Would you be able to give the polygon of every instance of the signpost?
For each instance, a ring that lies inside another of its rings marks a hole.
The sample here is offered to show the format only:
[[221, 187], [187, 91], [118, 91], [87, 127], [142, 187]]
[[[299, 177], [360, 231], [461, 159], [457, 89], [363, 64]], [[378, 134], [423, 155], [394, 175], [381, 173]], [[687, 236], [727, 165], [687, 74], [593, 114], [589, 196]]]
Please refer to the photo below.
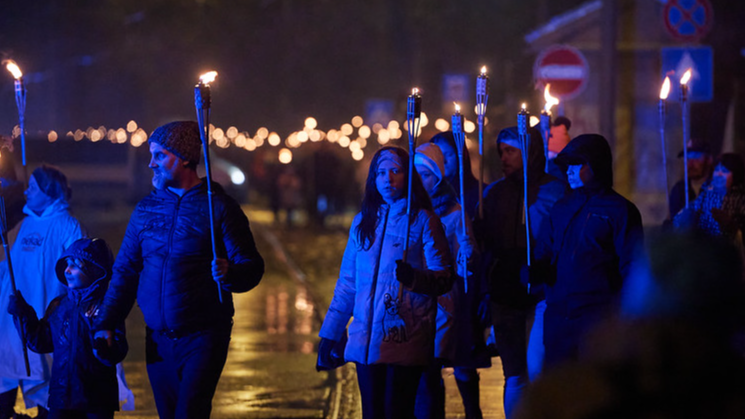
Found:
[[[679, 48], [678, 47], [668, 48], [662, 48], [661, 52], [662, 62], [662, 78], [668, 75], [674, 74], [673, 79], [680, 78], [686, 70], [692, 69], [692, 76], [688, 86], [688, 100], [692, 102], [710, 102], [713, 98], [713, 52], [711, 47], [705, 46], [703, 47]], [[679, 86], [674, 82], [669, 98], [671, 100], [678, 100], [680, 92]]]
[[685, 42], [694, 42], [698, 41], [708, 33], [713, 25], [713, 10], [711, 5], [708, 0], [667, 0], [663, 14], [666, 28], [668, 32], [674, 39]]
[[586, 86], [589, 75], [589, 66], [585, 58], [581, 52], [573, 47], [565, 45], [557, 45], [544, 50], [537, 58], [534, 64], [534, 77], [541, 85], [551, 84], [551, 94], [560, 98], [562, 102], [575, 98], [583, 91]]

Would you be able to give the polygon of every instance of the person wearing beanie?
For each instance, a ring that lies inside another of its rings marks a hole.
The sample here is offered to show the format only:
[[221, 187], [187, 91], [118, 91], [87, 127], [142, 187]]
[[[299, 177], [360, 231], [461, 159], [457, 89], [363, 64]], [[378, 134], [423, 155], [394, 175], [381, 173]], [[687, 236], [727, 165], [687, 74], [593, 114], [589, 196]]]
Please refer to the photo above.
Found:
[[445, 177], [444, 159], [440, 148], [433, 143], [426, 143], [417, 147], [414, 160], [416, 169], [431, 199], [435, 213], [440, 218], [448, 241], [451, 258], [456, 264], [455, 281], [451, 290], [438, 298], [435, 344], [435, 360], [424, 370], [417, 393], [416, 418], [445, 418], [445, 390], [441, 369], [445, 367], [452, 367], [468, 419], [482, 418], [479, 399], [479, 377], [476, 369], [491, 366], [491, 361], [485, 350], [484, 331], [490, 324], [483, 306], [479, 307], [486, 291], [478, 271], [477, 250], [470, 219], [466, 216], [465, 235], [461, 208], [454, 190]]
[[526, 169], [531, 245], [540, 234], [551, 207], [564, 193], [565, 185], [554, 177], [544, 172], [545, 168], [544, 144], [539, 131], [534, 128], [529, 129], [530, 138], [527, 160], [527, 168], [523, 168], [523, 160], [517, 127], [508, 127], [500, 131], [497, 138], [497, 147], [505, 176], [487, 187], [484, 199], [484, 220], [476, 229], [483, 247], [486, 280], [488, 284], [496, 346], [502, 361], [503, 372], [505, 377], [504, 394], [504, 408], [506, 417], [510, 419], [529, 381], [537, 376], [541, 369], [543, 360], [541, 319], [545, 304], [541, 286], [536, 284], [529, 286], [521, 281], [520, 272], [527, 264], [527, 246], [524, 203], [524, 182]]
[[582, 361], [585, 352], [584, 341], [586, 334], [616, 308], [621, 298], [621, 290], [629, 278], [644, 269], [643, 250], [643, 232], [641, 216], [636, 206], [613, 190], [612, 153], [607, 140], [599, 134], [583, 134], [573, 139], [556, 158], [556, 163], [565, 170], [571, 190], [553, 206], [541, 235], [535, 243], [535, 257], [529, 271], [531, 281], [545, 280], [546, 307], [544, 320], [545, 370], [554, 369], [567, 362]]
[[[25, 217], [7, 234], [11, 241], [10, 252], [17, 288], [36, 313], [43, 313], [55, 297], [66, 292], [57, 280], [54, 266], [64, 250], [76, 240], [85, 236], [80, 222], [70, 214], [68, 200], [71, 194], [66, 177], [58, 168], [48, 165], [43, 165], [33, 170], [25, 193], [26, 203], [23, 209]], [[18, 387], [22, 390], [26, 409], [39, 405], [40, 417], [45, 417], [46, 411], [52, 356], [29, 352], [30, 376], [26, 374], [23, 352], [23, 345], [15, 330], [12, 316], [0, 315], [0, 366], [0, 419], [4, 419], [13, 416]], [[8, 301], [12, 293], [7, 262], [3, 261], [0, 265], [1, 288], [0, 293], [0, 313], [6, 313]]]
[[116, 325], [126, 318], [136, 300], [142, 311], [147, 328], [148, 373], [159, 416], [163, 418], [208, 418], [211, 412], [212, 398], [227, 357], [234, 311], [232, 293], [247, 292], [259, 284], [264, 271], [264, 262], [256, 247], [247, 218], [237, 202], [217, 184], [212, 185], [217, 254], [213, 256], [207, 182], [197, 175], [196, 168], [199, 160], [201, 143], [198, 124], [192, 121], [177, 121], [158, 127], [149, 138], [153, 191], [138, 203], [132, 215], [114, 265], [112, 279], [94, 326], [95, 336], [112, 342]]
[[37, 353], [53, 353], [48, 405], [51, 417], [58, 418], [80, 417], [101, 419], [114, 417], [114, 412], [119, 410], [119, 393], [116, 364], [123, 360], [128, 348], [123, 320], [116, 327], [111, 347], [94, 341], [90, 325], [98, 315], [98, 310], [109, 283], [113, 258], [110, 248], [102, 239], [83, 238], [76, 241], [62, 254], [55, 266], [57, 280], [66, 288], [66, 292], [53, 300], [43, 313], [43, 318], [39, 319], [33, 307], [26, 302], [21, 292], [10, 295], [7, 312], [15, 317], [19, 335], [24, 334], [30, 351]]

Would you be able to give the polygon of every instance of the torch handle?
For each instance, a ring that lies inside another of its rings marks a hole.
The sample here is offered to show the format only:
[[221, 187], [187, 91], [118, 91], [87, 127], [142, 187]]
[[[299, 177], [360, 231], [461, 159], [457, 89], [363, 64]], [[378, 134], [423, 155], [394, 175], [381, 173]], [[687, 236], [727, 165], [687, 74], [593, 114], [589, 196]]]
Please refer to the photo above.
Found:
[[528, 190], [528, 155], [530, 140], [530, 134], [520, 136], [522, 160], [523, 164], [523, 200], [524, 214], [526, 233], [527, 261], [527, 266], [531, 267], [531, 243], [530, 226], [529, 213]]
[[[485, 170], [484, 163], [485, 158], [484, 157], [483, 145], [484, 141], [484, 116], [480, 114], [478, 118], [479, 128], [479, 155], [480, 160], [479, 167], [478, 198], [478, 209], [479, 207], [478, 215], [479, 219], [483, 220], [484, 216], [483, 211], [483, 194], [484, 174]], [[466, 203], [463, 201], [464, 205]]]
[[671, 213], [669, 195], [669, 181], [667, 171], [666, 142], [665, 128], [666, 110], [665, 100], [660, 100], [659, 105], [659, 128], [661, 147], [662, 168], [665, 185], [665, 198], [668, 203], [668, 213], [671, 218], [675, 215]]
[[687, 166], [688, 158], [687, 146], [690, 136], [690, 124], [689, 120], [690, 114], [690, 105], [687, 99], [687, 85], [683, 84], [681, 88], [682, 117], [683, 133], [683, 146], [684, 168], [685, 196], [685, 209], [689, 208], [689, 190], [690, 188], [689, 183], [688, 164]]
[[[202, 140], [207, 181], [208, 195], [209, 221], [210, 225], [211, 241], [213, 260], [217, 258], [216, 234], [215, 230], [212, 179], [209, 151], [209, 108], [203, 108], [197, 107], [197, 113], [200, 130], [200, 136]], [[222, 290], [220, 282], [216, 281], [218, 292], [219, 303], [223, 303]]]
[[[4, 197], [0, 196], [0, 235], [7, 263], [8, 271], [14, 296], [18, 293], [13, 269], [9, 243], [7, 235], [7, 229], [5, 205]], [[22, 326], [19, 330], [23, 350], [25, 369], [28, 377], [30, 377], [30, 366], [28, 354], [27, 342], [24, 328]]]

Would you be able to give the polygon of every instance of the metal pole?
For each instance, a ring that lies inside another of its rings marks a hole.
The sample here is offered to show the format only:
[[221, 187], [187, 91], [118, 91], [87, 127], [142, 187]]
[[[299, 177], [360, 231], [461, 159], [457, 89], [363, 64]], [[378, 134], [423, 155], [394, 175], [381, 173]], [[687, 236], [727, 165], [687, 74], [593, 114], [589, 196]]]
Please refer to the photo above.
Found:
[[14, 83], [15, 89], [15, 96], [18, 110], [21, 145], [22, 164], [24, 175], [24, 184], [27, 188], [28, 182], [25, 133], [25, 118], [26, 96], [26, 90], [22, 78], [17, 78]]
[[668, 203], [668, 211], [670, 218], [674, 215], [669, 213], [671, 210], [669, 204], [669, 181], [667, 171], [666, 142], [665, 129], [665, 125], [666, 105], [665, 100], [661, 99], [660, 98], [658, 107], [659, 113], [659, 128], [661, 148], [661, 152], [663, 176], [665, 184], [665, 198]]
[[528, 200], [528, 153], [530, 140], [530, 136], [528, 133], [528, 126], [529, 114], [524, 107], [518, 114], [518, 131], [522, 157], [523, 167], [523, 178], [524, 182], [523, 187], [523, 195], [524, 216], [526, 232], [527, 258], [527, 266], [531, 266], [531, 248]]
[[[409, 237], [411, 222], [413, 182], [414, 170], [415, 165], [414, 160], [416, 149], [416, 138], [419, 129], [421, 110], [421, 97], [416, 87], [407, 98], [407, 124], [409, 144], [409, 161], [407, 185], [407, 199], [406, 222], [403, 255], [403, 262], [407, 261], [409, 246]], [[403, 284], [399, 283], [399, 303], [403, 303]]]
[[[479, 219], [483, 219], [483, 201], [484, 165], [484, 134], [485, 114], [488, 101], [489, 83], [489, 79], [486, 73], [486, 67], [483, 67], [481, 73], [477, 79], [476, 97], [477, 105], [477, 110], [479, 133], [479, 150], [480, 160], [478, 194], [478, 205], [479, 211], [478, 213]], [[465, 206], [465, 201], [462, 200], [463, 206]]]
[[689, 187], [688, 165], [687, 167], [688, 157], [687, 146], [690, 136], [690, 105], [687, 98], [688, 88], [687, 84], [682, 83], [680, 86], [681, 90], [680, 96], [682, 108], [683, 141], [684, 171], [685, 193], [685, 209], [689, 208]]
[[[459, 164], [460, 199], [462, 203], [460, 213], [461, 211], [462, 225], [462, 236], [467, 237], [466, 223], [467, 219], [465, 207], [464, 176], [465, 177], [464, 161], [465, 135], [463, 129], [463, 116], [457, 109], [456, 112], [452, 117], [452, 130], [458, 154]], [[462, 266], [459, 258], [456, 262], [458, 263], [458, 271], [461, 273], [464, 280], [464, 291], [468, 293], [467, 268], [467, 264], [464, 262]]]
[[[2, 243], [8, 267], [8, 270], [14, 295], [18, 296], [18, 292], [14, 275], [9, 244], [7, 234], [7, 222], [4, 197], [0, 194], [0, 235], [2, 239]], [[23, 347], [23, 352], [25, 368], [28, 377], [30, 377], [30, 367], [26, 337], [24, 328], [20, 326], [19, 331]]]
[[[209, 217], [213, 260], [217, 258], [216, 238], [214, 218], [212, 180], [209, 153], [209, 119], [211, 103], [210, 89], [208, 84], [205, 84], [200, 81], [195, 87], [195, 102], [200, 130], [200, 135], [203, 146], [208, 192]], [[217, 281], [218, 295], [220, 303], [223, 303], [221, 284]]]

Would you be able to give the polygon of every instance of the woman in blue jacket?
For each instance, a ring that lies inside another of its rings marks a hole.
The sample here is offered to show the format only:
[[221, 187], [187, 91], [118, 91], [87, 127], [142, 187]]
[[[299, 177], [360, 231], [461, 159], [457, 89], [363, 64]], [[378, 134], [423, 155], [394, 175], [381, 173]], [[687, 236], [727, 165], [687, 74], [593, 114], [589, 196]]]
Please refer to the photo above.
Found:
[[363, 418], [413, 418], [417, 387], [422, 371], [433, 358], [437, 307], [436, 296], [449, 291], [453, 282], [448, 244], [440, 221], [432, 210], [432, 205], [418, 175], [412, 179], [412, 205], [408, 254], [404, 261], [404, 240], [406, 233], [408, 152], [396, 147], [383, 147], [374, 155], [369, 169], [361, 211], [353, 221], [333, 298], [320, 332], [319, 365], [328, 365], [332, 346], [341, 339], [351, 317], [345, 354], [346, 361], [355, 361], [363, 408]]

